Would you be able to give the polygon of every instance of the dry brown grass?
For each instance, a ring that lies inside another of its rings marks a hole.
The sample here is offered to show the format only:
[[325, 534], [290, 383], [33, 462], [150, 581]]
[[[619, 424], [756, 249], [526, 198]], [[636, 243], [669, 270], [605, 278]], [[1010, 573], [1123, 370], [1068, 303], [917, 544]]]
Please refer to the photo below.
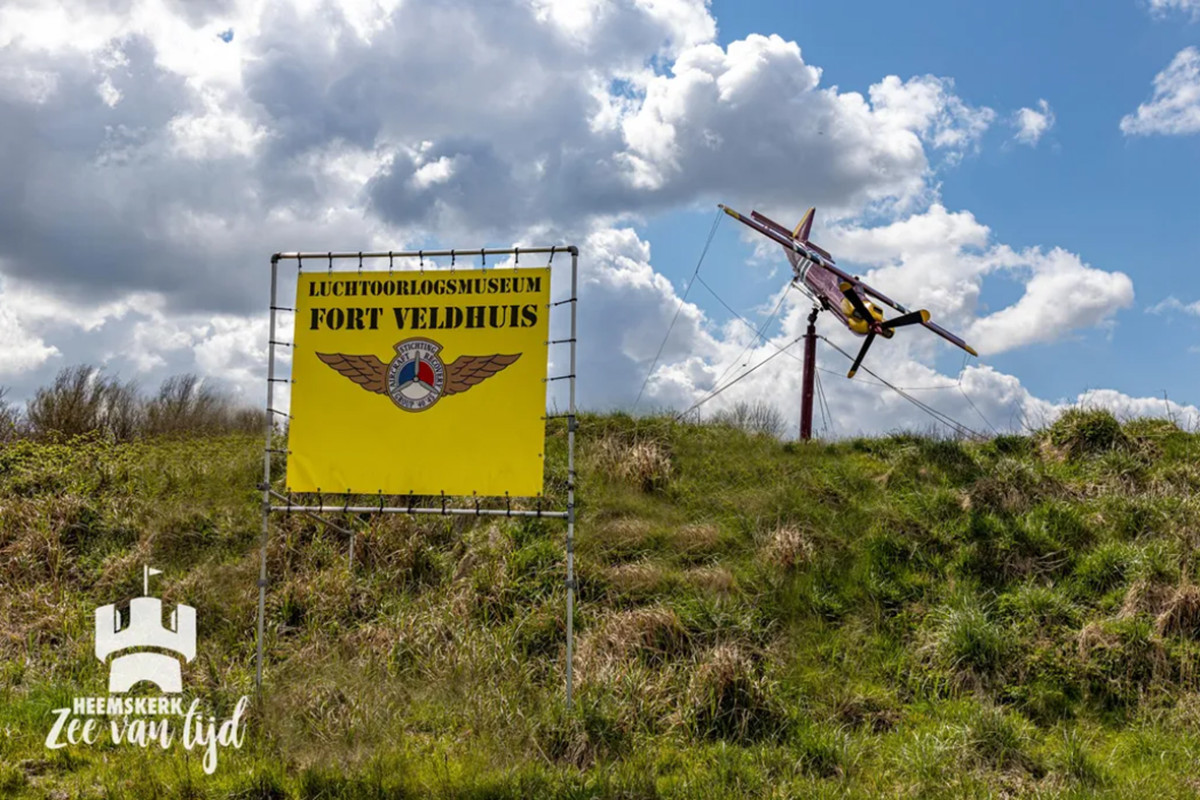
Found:
[[600, 523], [595, 530], [596, 539], [605, 545], [620, 546], [634, 546], [644, 544], [654, 531], [654, 526], [646, 520], [634, 517], [618, 517]]
[[877, 733], [883, 733], [894, 729], [899, 723], [902, 717], [898, 702], [891, 696], [875, 693], [866, 693], [845, 689], [836, 691], [837, 699], [833, 704], [831, 716], [839, 724], [848, 726], [855, 729], [867, 729]]
[[677, 551], [689, 555], [710, 553], [717, 549], [720, 543], [720, 530], [716, 525], [705, 523], [693, 523], [679, 527], [671, 533], [671, 543]]
[[53, 653], [45, 652], [56, 661], [69, 662], [68, 653], [77, 656], [90, 650], [92, 643], [90, 631], [77, 621], [76, 606], [71, 603], [69, 597], [51, 585], [44, 585], [39, 587], [29, 587], [22, 591], [13, 590], [0, 594], [0, 661], [23, 662], [28, 665], [50, 648]]
[[729, 594], [735, 587], [735, 580], [733, 574], [725, 567], [708, 566], [689, 569], [685, 574], [685, 579], [695, 587], [712, 594]]
[[1139, 580], [1132, 583], [1127, 591], [1121, 608], [1118, 614], [1118, 618], [1127, 618], [1142, 614], [1158, 617], [1176, 592], [1171, 586], [1144, 580]]
[[656, 665], [685, 654], [690, 648], [689, 636], [674, 610], [663, 606], [653, 606], [612, 613], [603, 618], [594, 630], [582, 637], [575, 657], [576, 667], [582, 682], [606, 679], [632, 660], [640, 660], [648, 664]]
[[723, 643], [717, 645], [706, 654], [693, 672], [688, 688], [684, 716], [698, 736], [744, 741], [762, 738], [778, 731], [785, 718], [772, 697], [771, 686], [746, 650], [736, 643]]
[[1095, 651], [1101, 649], [1114, 649], [1119, 647], [1120, 641], [1118, 637], [1111, 633], [1105, 631], [1101, 623], [1097, 622], [1091, 622], [1082, 628], [1076, 638], [1078, 654], [1081, 658], [1086, 659]]
[[615, 565], [606, 569], [603, 574], [609, 584], [619, 591], [637, 594], [650, 594], [668, 585], [671, 575], [670, 568], [660, 563], [648, 562], [636, 562]]
[[654, 440], [641, 440], [630, 443], [609, 435], [594, 445], [593, 455], [601, 471], [628, 483], [645, 492], [660, 491], [669, 483], [672, 473], [672, 463], [666, 445]]
[[1188, 584], [1177, 588], [1166, 602], [1162, 611], [1158, 614], [1155, 625], [1156, 631], [1161, 635], [1176, 635], [1192, 639], [1200, 638], [1200, 587]]
[[68, 576], [73, 560], [71, 549], [66, 542], [86, 509], [86, 504], [76, 495], [64, 495], [59, 497], [31, 499], [5, 498], [0, 510], [0, 576], [7, 587], [48, 583], [59, 583]]
[[513, 541], [502, 533], [498, 526], [492, 525], [486, 531], [464, 543], [465, 551], [453, 569], [450, 604], [454, 617], [465, 618], [473, 615], [486, 617], [502, 613], [508, 602], [506, 596], [510, 589], [511, 579], [506, 558], [514, 550]]
[[811, 562], [815, 552], [811, 536], [801, 529], [791, 526], [781, 526], [773, 531], [765, 540], [759, 550], [759, 556], [766, 563], [785, 571], [791, 570]]

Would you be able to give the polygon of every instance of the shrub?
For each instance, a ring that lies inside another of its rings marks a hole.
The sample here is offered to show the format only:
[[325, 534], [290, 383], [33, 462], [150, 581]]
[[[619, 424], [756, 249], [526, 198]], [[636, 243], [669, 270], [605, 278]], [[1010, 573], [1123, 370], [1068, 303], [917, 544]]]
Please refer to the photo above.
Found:
[[1044, 675], [1009, 686], [1006, 695], [1017, 702], [1023, 713], [1040, 725], [1047, 725], [1070, 717], [1079, 698], [1078, 693], [1068, 677], [1061, 675]]
[[760, 399], [753, 402], [740, 401], [730, 408], [720, 411], [713, 416], [712, 421], [718, 424], [727, 425], [751, 434], [763, 434], [777, 438], [781, 437], [786, 428], [786, 422], [781, 412], [773, 405]]
[[706, 738], [724, 739], [739, 742], [750, 741], [776, 735], [783, 730], [785, 718], [772, 697], [770, 685], [743, 650], [735, 644], [720, 644], [713, 648], [695, 670], [688, 688], [688, 704], [691, 724], [696, 735]]
[[611, 758], [622, 751], [627, 736], [615, 716], [610, 703], [605, 703], [602, 698], [585, 694], [578, 699], [578, 707], [573, 712], [558, 704], [551, 705], [533, 724], [533, 737], [539, 748], [552, 762], [569, 764], [577, 768], [586, 768], [600, 758]]
[[759, 553], [763, 561], [786, 572], [800, 567], [810, 562], [814, 555], [815, 549], [810, 535], [793, 526], [780, 526], [769, 536], [760, 548]]
[[1150, 622], [1143, 617], [1094, 622], [1084, 627], [1078, 637], [1078, 654], [1083, 666], [1083, 688], [1088, 699], [1101, 711], [1121, 717], [1129, 710], [1136, 707], [1156, 676], [1164, 674], [1167, 666], [1161, 643], [1154, 639]]
[[1170, 420], [1152, 417], [1141, 417], [1126, 422], [1123, 427], [1124, 434], [1131, 439], [1149, 439], [1165, 437], [1182, 432], [1176, 423]]
[[808, 775], [821, 778], [831, 778], [844, 775], [850, 759], [847, 752], [847, 737], [840, 731], [817, 725], [810, 725], [800, 728], [788, 741], [788, 749], [803, 772]]
[[1069, 560], [1069, 553], [1065, 555], [1059, 543], [1045, 527], [1037, 524], [1032, 514], [1019, 521], [1007, 516], [991, 513], [976, 513], [973, 509], [967, 521], [965, 532], [966, 545], [960, 549], [956, 557], [963, 573], [974, 578], [984, 585], [998, 589], [1013, 579], [1031, 576], [1048, 576], [1061, 572]]
[[920, 459], [923, 463], [939, 469], [951, 483], [959, 485], [975, 480], [980, 475], [980, 466], [960, 441], [928, 438], [921, 440], [919, 447]]
[[1133, 549], [1125, 544], [1117, 542], [1108, 542], [1097, 547], [1082, 558], [1075, 571], [1075, 577], [1086, 591], [1099, 594], [1115, 588], [1124, 582], [1130, 570], [1134, 557]]
[[7, 402], [6, 397], [8, 393], [7, 387], [0, 387], [0, 442], [10, 441], [20, 435], [22, 421], [18, 410]]
[[610, 475], [631, 484], [645, 493], [664, 489], [669, 482], [672, 472], [671, 460], [665, 445], [654, 439], [642, 439], [629, 444], [614, 436], [607, 436], [599, 441], [596, 447], [596, 456], [600, 469]]
[[1029, 624], [1042, 628], [1050, 626], [1065, 626], [1074, 624], [1082, 610], [1060, 591], [1051, 586], [1032, 584], [1023, 584], [1015, 590], [1001, 597], [999, 603], [1000, 608], [1006, 617], [1015, 622]]
[[579, 672], [585, 680], [592, 675], [616, 668], [631, 659], [637, 658], [650, 665], [656, 665], [687, 652], [689, 641], [688, 633], [674, 610], [663, 606], [653, 606], [611, 614], [603, 620], [595, 630], [589, 632], [580, 643], [577, 655]]
[[1030, 437], [1018, 435], [997, 435], [990, 443], [992, 450], [1001, 455], [1024, 456], [1031, 454], [1034, 450], [1033, 441]]
[[833, 710], [833, 721], [852, 729], [863, 729], [878, 733], [886, 732], [895, 728], [901, 717], [900, 705], [894, 696], [874, 688], [863, 691], [844, 691], [837, 697]]
[[1105, 410], [1095, 409], [1071, 408], [1052, 424], [1049, 430], [1049, 439], [1053, 445], [1066, 453], [1069, 457], [1076, 458], [1113, 449], [1123, 445], [1128, 441], [1120, 424], [1112, 414]]
[[1118, 616], [1123, 619], [1141, 614], [1155, 617], [1159, 616], [1176, 593], [1170, 586], [1146, 580], [1137, 580], [1132, 583], [1127, 591]]
[[985, 765], [997, 769], [1007, 769], [1016, 768], [1038, 775], [1045, 772], [1040, 763], [1029, 751], [1032, 738], [1026, 729], [1028, 725], [1016, 715], [995, 707], [981, 709], [968, 729], [968, 748], [975, 759]]
[[1062, 747], [1055, 760], [1055, 766], [1074, 782], [1088, 786], [1095, 786], [1105, 782], [1105, 775], [1091, 754], [1086, 741], [1077, 727], [1064, 730]]
[[[71, 437], [91, 433], [100, 433], [118, 441], [126, 441], [145, 435], [242, 432], [259, 433], [265, 428], [265, 412], [238, 406], [227, 396], [207, 385], [197, 376], [189, 374], [169, 377], [161, 386], [157, 395], [150, 399], [142, 398], [134, 382], [122, 382], [89, 365], [79, 365], [61, 369], [51, 386], [39, 388], [27, 405], [26, 418], [31, 434], [42, 437], [53, 435]], [[0, 391], [0, 441], [11, 431], [17, 430], [15, 413], [5, 405]]]
[[950, 670], [955, 683], [961, 686], [976, 686], [987, 683], [1000, 672], [1010, 648], [1008, 639], [999, 625], [990, 619], [984, 609], [970, 601], [958, 607], [944, 607], [932, 614], [934, 629], [926, 649], [943, 668]]
[[69, 437], [100, 431], [113, 434], [117, 438], [131, 438], [136, 431], [138, 419], [136, 387], [132, 383], [123, 384], [89, 365], [79, 365], [62, 369], [50, 387], [40, 387], [27, 405], [26, 415], [33, 433], [42, 436], [57, 434]]
[[145, 432], [150, 435], [226, 431], [231, 427], [233, 412], [229, 399], [204, 382], [195, 374], [184, 374], [170, 377], [163, 382], [157, 395], [145, 403]]
[[975, 480], [968, 490], [970, 508], [1008, 513], [1019, 513], [1027, 510], [1045, 495], [1054, 490], [1053, 484], [1035, 470], [1028, 462], [1017, 458], [1005, 456], [998, 459], [989, 471]]

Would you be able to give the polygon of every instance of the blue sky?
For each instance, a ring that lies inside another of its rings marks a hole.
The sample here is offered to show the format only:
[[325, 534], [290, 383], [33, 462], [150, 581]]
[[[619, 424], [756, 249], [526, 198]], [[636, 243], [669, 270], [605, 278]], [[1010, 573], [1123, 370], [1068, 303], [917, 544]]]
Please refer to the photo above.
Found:
[[[1150, 81], [1180, 49], [1200, 42], [1200, 26], [1181, 13], [1157, 19], [1138, 3], [1119, 0], [1050, 3], [1022, 0], [1004, 3], [918, 2], [718, 2], [712, 3], [723, 43], [768, 30], [800, 43], [806, 61], [822, 67], [822, 85], [863, 93], [884, 74], [952, 76], [956, 91], [969, 102], [996, 108], [999, 114], [1046, 99], [1054, 110], [1055, 124], [1034, 148], [1014, 143], [1008, 120], [999, 119], [981, 140], [979, 151], [937, 174], [942, 202], [951, 210], [969, 209], [995, 238], [1015, 247], [1060, 246], [1078, 254], [1092, 266], [1125, 272], [1134, 280], [1135, 305], [1116, 313], [1112, 328], [1077, 332], [1066, 339], [987, 357], [984, 361], [1017, 376], [1033, 393], [1052, 398], [1074, 397], [1087, 389], [1110, 387], [1132, 395], [1162, 395], [1191, 404], [1200, 400], [1200, 353], [1187, 351], [1200, 341], [1200, 317], [1147, 314], [1145, 309], [1172, 295], [1188, 303], [1200, 296], [1200, 136], [1128, 137], [1117, 127], [1122, 117], [1150, 98]], [[701, 272], [733, 306], [749, 316], [785, 272], [782, 256], [778, 275], [738, 267], [749, 251], [726, 220]], [[707, 208], [655, 216], [642, 230], [654, 249], [656, 265], [683, 289], [713, 218]], [[1017, 283], [998, 276], [985, 280], [985, 302], [1011, 302], [1020, 292]], [[690, 296], [717, 318], [727, 316], [700, 285]], [[962, 365], [958, 353], [948, 350], [938, 363], [953, 370]], [[805, 203], [805, 186], [796, 184], [797, 203]]]
[[[905, 386], [950, 385], [927, 398], [950, 415], [1003, 429], [1037, 425], [1075, 404], [1100, 405], [1124, 416], [1167, 413], [1200, 427], [1200, 281], [1195, 278], [1200, 241], [1200, 0], [1099, 0], [1095, 2], [729, 2], [722, 0], [130, 0], [49, 0], [0, 4], [0, 340], [0, 384], [18, 404], [72, 363], [90, 363], [151, 389], [169, 375], [192, 371], [254, 403], [262, 402], [266, 356], [266, 264], [271, 251], [580, 244], [580, 402], [587, 408], [631, 408], [645, 384], [641, 408], [687, 409], [787, 344], [803, 330], [807, 300], [787, 294], [764, 342], [753, 339], [703, 287], [685, 288], [720, 202], [793, 222], [810, 203], [819, 206], [814, 238], [858, 274], [964, 336], [984, 354], [972, 360], [923, 331], [908, 331], [874, 347], [866, 365]], [[724, 301], [758, 324], [789, 278], [786, 261], [723, 219], [701, 273]], [[835, 436], [930, 426], [922, 412], [867, 380], [838, 378], [846, 365], [821, 345]], [[722, 392], [705, 410], [764, 400], [793, 416], [800, 392], [797, 360], [780, 357]], [[847, 350], [860, 342], [824, 318], [821, 331]]]

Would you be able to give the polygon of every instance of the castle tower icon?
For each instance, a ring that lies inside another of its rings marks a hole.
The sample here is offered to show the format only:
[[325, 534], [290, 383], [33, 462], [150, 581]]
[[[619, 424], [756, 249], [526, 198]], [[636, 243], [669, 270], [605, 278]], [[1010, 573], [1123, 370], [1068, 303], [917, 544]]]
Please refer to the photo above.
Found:
[[95, 655], [103, 664], [112, 654], [119, 654], [110, 664], [108, 692], [124, 693], [143, 680], [153, 683], [164, 693], [179, 693], [182, 689], [181, 662], [190, 662], [196, 655], [196, 613], [193, 607], [181, 605], [171, 612], [169, 626], [164, 626], [161, 598], [148, 596], [149, 577], [161, 571], [146, 566], [144, 570], [144, 595], [130, 600], [129, 625], [120, 628], [120, 615], [114, 603], [95, 610]]

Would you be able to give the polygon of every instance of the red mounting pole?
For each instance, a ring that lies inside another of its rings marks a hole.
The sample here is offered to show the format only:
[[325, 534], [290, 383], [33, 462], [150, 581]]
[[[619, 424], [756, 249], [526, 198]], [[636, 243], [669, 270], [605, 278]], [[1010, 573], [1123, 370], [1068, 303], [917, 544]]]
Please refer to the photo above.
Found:
[[800, 440], [805, 441], [811, 440], [812, 428], [814, 391], [816, 332], [814, 324], [819, 310], [814, 308], [808, 318], [808, 324], [805, 336], [802, 391], [802, 399], [800, 425]]

